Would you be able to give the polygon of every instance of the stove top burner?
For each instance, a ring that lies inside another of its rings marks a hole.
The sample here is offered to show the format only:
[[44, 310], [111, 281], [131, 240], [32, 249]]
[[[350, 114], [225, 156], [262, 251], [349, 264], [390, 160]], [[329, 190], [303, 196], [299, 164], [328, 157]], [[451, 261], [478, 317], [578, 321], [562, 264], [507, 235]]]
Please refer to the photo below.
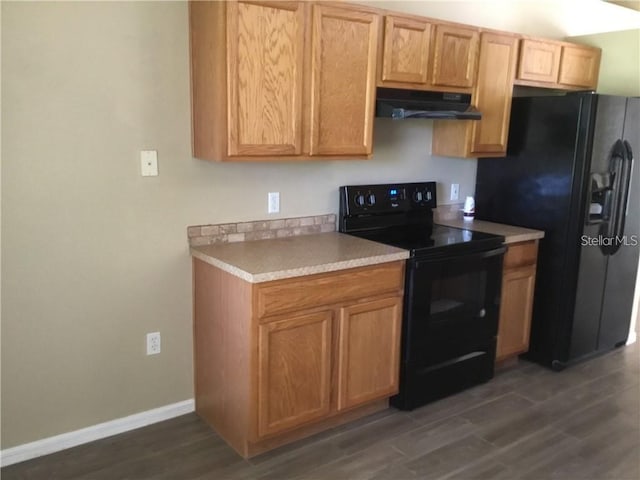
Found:
[[452, 254], [458, 251], [470, 252], [488, 250], [500, 247], [505, 238], [500, 236], [434, 224], [432, 209], [436, 207], [436, 182], [415, 183], [348, 186], [340, 187], [340, 209], [339, 230], [344, 233], [409, 250], [412, 256], [424, 256]]
[[435, 255], [445, 253], [451, 253], [455, 250], [463, 249], [467, 252], [478, 250], [487, 250], [499, 247], [503, 241], [503, 237], [485, 233], [433, 224], [430, 228], [418, 230], [414, 228], [408, 229], [402, 228], [386, 229], [352, 233], [353, 235], [400, 248], [409, 250], [412, 256], [418, 256]]

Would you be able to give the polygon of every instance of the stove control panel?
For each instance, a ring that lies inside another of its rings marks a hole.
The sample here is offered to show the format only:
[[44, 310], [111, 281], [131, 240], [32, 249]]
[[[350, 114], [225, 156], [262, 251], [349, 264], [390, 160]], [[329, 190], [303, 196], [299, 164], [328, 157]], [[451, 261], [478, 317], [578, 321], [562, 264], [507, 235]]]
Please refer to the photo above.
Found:
[[409, 212], [434, 209], [436, 205], [436, 182], [420, 182], [418, 183], [408, 183], [346, 186], [340, 187], [340, 216], [346, 216], [383, 214], [397, 212]]

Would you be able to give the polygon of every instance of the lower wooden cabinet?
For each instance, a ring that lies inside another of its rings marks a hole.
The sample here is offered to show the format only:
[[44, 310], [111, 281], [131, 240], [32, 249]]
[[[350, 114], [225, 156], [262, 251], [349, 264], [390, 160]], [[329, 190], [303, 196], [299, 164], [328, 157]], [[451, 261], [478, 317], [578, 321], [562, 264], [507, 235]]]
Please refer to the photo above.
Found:
[[259, 325], [259, 341], [258, 432], [259, 437], [267, 435], [326, 416], [330, 409], [330, 387], [332, 356], [331, 341], [332, 311], [326, 311], [312, 314], [303, 315]]
[[386, 299], [356, 304], [342, 308], [340, 314], [338, 360], [338, 410], [343, 410], [376, 399], [390, 396], [398, 392], [399, 352], [400, 343], [402, 300], [398, 297], [391, 297]]
[[497, 342], [496, 361], [502, 361], [528, 351], [535, 283], [538, 241], [525, 242], [509, 245], [504, 260], [499, 325]]
[[220, 434], [242, 456], [247, 457], [387, 407], [389, 397], [398, 392], [404, 261], [395, 262], [297, 278], [252, 284], [194, 258], [194, 348], [196, 412]]

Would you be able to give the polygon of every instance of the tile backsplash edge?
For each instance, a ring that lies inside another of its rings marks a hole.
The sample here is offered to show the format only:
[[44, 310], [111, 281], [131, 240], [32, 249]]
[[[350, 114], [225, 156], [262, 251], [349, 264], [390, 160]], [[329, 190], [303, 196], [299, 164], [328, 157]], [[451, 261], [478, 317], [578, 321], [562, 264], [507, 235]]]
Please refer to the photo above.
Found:
[[336, 214], [331, 214], [271, 220], [262, 220], [245, 222], [205, 225], [189, 226], [187, 230], [189, 246], [199, 246], [223, 243], [228, 243], [271, 239], [330, 232], [336, 231]]

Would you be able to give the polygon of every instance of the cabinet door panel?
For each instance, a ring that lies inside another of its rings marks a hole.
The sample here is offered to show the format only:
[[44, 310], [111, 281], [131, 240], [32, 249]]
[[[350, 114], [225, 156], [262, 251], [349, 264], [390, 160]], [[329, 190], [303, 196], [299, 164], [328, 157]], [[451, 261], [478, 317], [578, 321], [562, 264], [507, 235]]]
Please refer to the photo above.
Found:
[[264, 436], [297, 426], [322, 417], [330, 412], [331, 335], [332, 312], [329, 311], [289, 318], [274, 322], [259, 325], [259, 338], [258, 435]]
[[339, 329], [339, 375], [338, 410], [346, 409], [376, 399], [390, 396], [398, 392], [399, 357], [402, 299], [395, 297], [346, 307], [341, 310]]
[[456, 87], [471, 87], [475, 84], [476, 60], [478, 51], [479, 35], [476, 30], [453, 26], [437, 25], [435, 31], [433, 73], [432, 84]]
[[534, 264], [504, 271], [501, 300], [501, 308], [497, 344], [496, 360], [501, 360], [510, 356], [526, 352], [529, 347], [529, 341], [536, 269]]
[[302, 110], [304, 23], [303, 2], [285, 2], [260, 4], [240, 2], [227, 2], [227, 35], [228, 55], [227, 68], [228, 110], [228, 155], [296, 155], [302, 152]]
[[598, 83], [598, 79], [600, 60], [600, 50], [596, 49], [567, 46], [563, 46], [562, 49], [561, 63], [559, 77], [559, 83], [573, 86], [584, 87], [595, 89]]
[[311, 86], [311, 155], [369, 155], [372, 150], [372, 131], [375, 106], [375, 82], [377, 39], [379, 17], [373, 13], [358, 12], [350, 9], [313, 4]]
[[513, 85], [518, 49], [518, 39], [513, 36], [483, 33], [481, 37], [477, 85], [475, 91], [474, 100], [477, 108], [482, 114], [482, 119], [473, 123], [473, 137], [472, 153], [497, 153], [506, 152], [507, 145]]
[[557, 83], [560, 64], [561, 46], [558, 44], [532, 40], [524, 39], [521, 43], [521, 50], [517, 78], [523, 80], [546, 82]]
[[409, 83], [427, 84], [428, 79], [428, 67], [431, 25], [427, 23], [387, 15], [385, 19], [384, 46], [382, 77], [382, 81], [391, 81]]

